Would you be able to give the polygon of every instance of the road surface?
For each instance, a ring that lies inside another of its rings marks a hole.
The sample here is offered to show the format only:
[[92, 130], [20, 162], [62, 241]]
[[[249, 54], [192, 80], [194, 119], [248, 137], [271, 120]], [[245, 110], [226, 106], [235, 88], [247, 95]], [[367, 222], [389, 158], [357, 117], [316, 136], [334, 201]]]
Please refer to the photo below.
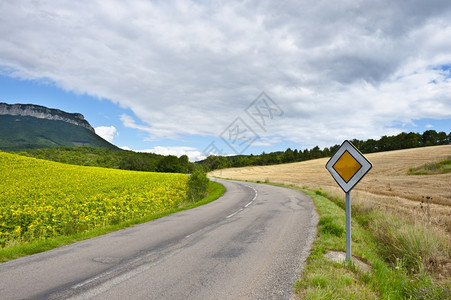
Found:
[[174, 214], [160, 219], [49, 251], [0, 264], [0, 299], [221, 299], [290, 299], [295, 281], [299, 278], [305, 258], [308, 254], [315, 232], [317, 217], [311, 200], [300, 191], [260, 184], [219, 180], [226, 188], [226, 193], [216, 201], [198, 208]]

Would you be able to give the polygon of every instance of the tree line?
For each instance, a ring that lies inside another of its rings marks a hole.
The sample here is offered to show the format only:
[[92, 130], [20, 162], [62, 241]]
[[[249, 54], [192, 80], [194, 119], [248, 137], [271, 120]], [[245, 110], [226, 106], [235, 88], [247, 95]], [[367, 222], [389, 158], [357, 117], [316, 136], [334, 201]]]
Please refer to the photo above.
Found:
[[131, 151], [92, 147], [54, 147], [50, 148], [35, 149], [19, 152], [17, 154], [64, 163], [77, 165], [101, 167], [128, 170], [155, 172], [182, 173], [191, 173], [197, 166], [190, 162], [187, 155], [183, 155], [179, 157], [172, 155], [167, 156], [151, 153], [141, 153]]
[[[264, 152], [259, 155], [240, 155], [228, 157], [222, 156], [210, 156], [198, 163], [208, 171], [225, 168], [234, 167], [269, 165], [294, 162], [297, 162], [331, 156], [337, 151], [340, 145], [336, 145], [322, 149], [317, 146], [311, 149], [300, 150], [288, 148], [284, 151], [267, 153]], [[364, 140], [354, 139], [350, 141], [363, 153], [370, 153], [421, 147], [439, 145], [446, 145], [451, 144], [451, 132], [448, 134], [444, 132], [437, 132], [434, 130], [426, 130], [423, 134], [410, 132], [409, 134], [404, 132], [394, 136], [383, 136], [377, 140], [372, 139]]]
[[[178, 173], [190, 173], [199, 168], [209, 171], [222, 168], [250, 166], [269, 165], [302, 161], [330, 156], [334, 154], [340, 145], [336, 145], [322, 149], [317, 146], [311, 149], [300, 150], [288, 148], [284, 151], [265, 153], [259, 155], [215, 156], [209, 156], [205, 160], [195, 163], [189, 162], [188, 156], [184, 155], [177, 157], [173, 155], [166, 156], [152, 153], [142, 153], [130, 151], [91, 147], [57, 147], [36, 149], [19, 152], [18, 154], [59, 162], [78, 165], [141, 171]], [[350, 141], [363, 153], [369, 153], [428, 146], [451, 144], [451, 133], [439, 132], [429, 130], [422, 133], [401, 133], [395, 136], [383, 136], [377, 140], [372, 139], [362, 140], [354, 139]]]

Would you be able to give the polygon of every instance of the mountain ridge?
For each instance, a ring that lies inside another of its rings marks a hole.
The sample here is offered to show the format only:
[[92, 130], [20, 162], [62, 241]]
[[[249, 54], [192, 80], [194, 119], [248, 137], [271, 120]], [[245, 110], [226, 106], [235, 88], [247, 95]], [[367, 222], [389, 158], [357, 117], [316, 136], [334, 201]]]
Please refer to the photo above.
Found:
[[96, 134], [94, 129], [84, 117], [81, 113], [68, 113], [58, 109], [54, 109], [34, 104], [9, 104], [2, 102], [0, 104], [0, 150], [5, 151], [20, 151], [32, 149], [49, 148], [61, 146], [70, 147], [78, 147], [82, 146], [115, 149], [119, 148], [105, 140]]
[[58, 109], [48, 108], [43, 106], [32, 104], [8, 104], [0, 101], [0, 115], [23, 116], [33, 117], [41, 119], [53, 120], [66, 122], [72, 124], [83, 127], [95, 133], [94, 129], [84, 117], [81, 113], [68, 113]]

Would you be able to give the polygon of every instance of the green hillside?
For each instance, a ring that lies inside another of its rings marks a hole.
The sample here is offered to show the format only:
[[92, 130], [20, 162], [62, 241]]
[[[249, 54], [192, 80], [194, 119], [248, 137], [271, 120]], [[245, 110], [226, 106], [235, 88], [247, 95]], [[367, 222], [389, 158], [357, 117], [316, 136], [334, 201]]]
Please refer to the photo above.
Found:
[[113, 149], [119, 148], [106, 141], [91, 131], [83, 127], [71, 124], [63, 121], [43, 119], [27, 116], [0, 115], [0, 150], [7, 151], [20, 151], [22, 150], [55, 147], [60, 146], [68, 146], [72, 147], [77, 146], [99, 147]]

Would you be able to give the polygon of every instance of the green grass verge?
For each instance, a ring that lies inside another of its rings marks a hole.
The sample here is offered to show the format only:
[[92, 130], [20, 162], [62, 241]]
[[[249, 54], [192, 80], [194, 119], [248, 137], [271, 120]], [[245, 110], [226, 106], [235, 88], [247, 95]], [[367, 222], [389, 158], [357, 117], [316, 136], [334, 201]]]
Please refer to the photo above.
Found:
[[[302, 299], [450, 299], [451, 295], [449, 281], [445, 286], [437, 284], [420, 264], [416, 260], [416, 265], [408, 261], [413, 256], [408, 251], [392, 241], [383, 242], [378, 226], [392, 225], [394, 231], [396, 227], [386, 215], [380, 211], [373, 210], [366, 212], [362, 211], [357, 207], [353, 207], [354, 213], [352, 220], [352, 254], [372, 267], [372, 272], [365, 272], [353, 265], [333, 262], [325, 258], [324, 254], [331, 250], [345, 251], [345, 220], [344, 201], [319, 190], [314, 191], [303, 189], [301, 190], [312, 198], [320, 216], [318, 227], [318, 236], [314, 243], [301, 279], [295, 285], [296, 291]], [[415, 255], [419, 255], [423, 249], [418, 249]], [[392, 233], [384, 236], [400, 236]], [[414, 228], [404, 223], [404, 227]]]
[[451, 171], [451, 157], [450, 157], [445, 160], [435, 163], [426, 164], [422, 166], [415, 168], [410, 168], [408, 172], [409, 175], [428, 175], [443, 174], [450, 173]]
[[137, 219], [122, 222], [118, 224], [97, 229], [68, 236], [65, 236], [52, 239], [41, 240], [27, 243], [19, 244], [4, 249], [0, 249], [0, 262], [2, 262], [45, 251], [79, 241], [91, 238], [105, 234], [138, 224], [143, 223], [163, 217], [171, 214], [190, 209], [206, 204], [215, 200], [222, 196], [225, 191], [224, 186], [216, 182], [210, 181], [207, 190], [207, 196], [196, 202], [187, 202], [182, 206], [162, 212]]

